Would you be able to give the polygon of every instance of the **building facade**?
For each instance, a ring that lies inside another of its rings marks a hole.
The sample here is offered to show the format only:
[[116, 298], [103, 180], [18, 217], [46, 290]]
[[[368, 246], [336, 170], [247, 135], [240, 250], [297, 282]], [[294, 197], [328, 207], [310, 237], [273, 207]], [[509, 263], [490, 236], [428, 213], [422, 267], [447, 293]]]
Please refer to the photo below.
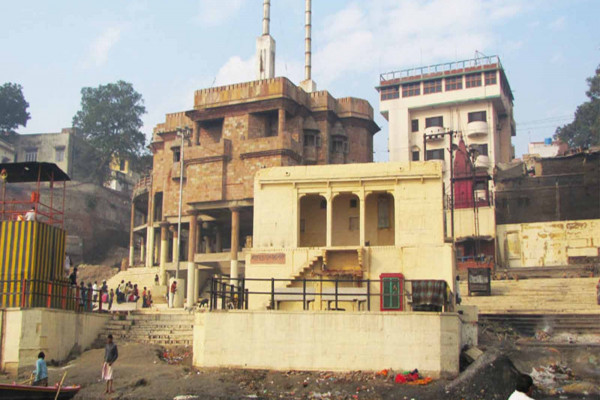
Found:
[[[151, 148], [154, 156], [152, 174], [141, 181], [134, 191], [130, 245], [130, 265], [142, 264], [148, 267], [161, 265], [161, 280], [166, 279], [166, 271], [176, 269], [177, 251], [179, 246], [179, 259], [185, 262], [183, 268], [209, 270], [234, 276], [242, 273], [244, 249], [252, 246], [254, 182], [255, 173], [267, 167], [324, 164], [371, 163], [373, 155], [373, 136], [379, 129], [373, 120], [373, 109], [367, 101], [354, 98], [335, 99], [326, 91], [308, 93], [285, 78], [280, 77], [196, 91], [193, 110], [166, 115], [166, 120], [155, 128]], [[181, 169], [183, 173], [182, 191], [181, 238], [177, 234]], [[190, 135], [183, 139], [177, 134], [188, 128]]]
[[[380, 302], [382, 293], [381, 280], [390, 274], [402, 281], [412, 281], [412, 287], [398, 292], [397, 310], [418, 310], [421, 305], [417, 298], [417, 287], [421, 281], [440, 281], [450, 292], [455, 293], [455, 269], [453, 245], [445, 241], [441, 164], [416, 162], [412, 163], [382, 163], [360, 164], [350, 169], [342, 166], [282, 167], [263, 170], [256, 174], [255, 192], [253, 248], [246, 254], [246, 287], [250, 292], [249, 307], [253, 309], [273, 308], [295, 310], [303, 310], [301, 298], [303, 290], [311, 294], [308, 309], [318, 310], [331, 309], [334, 290], [340, 293], [355, 293], [353, 298], [341, 296], [336, 302], [339, 308], [349, 311], [367, 310], [367, 305], [360, 305], [361, 301], [370, 303], [369, 310], [385, 310], [385, 304]], [[278, 294], [270, 298], [271, 284]]]
[[[448, 149], [458, 143], [458, 133], [462, 135], [468, 149], [475, 154], [475, 166], [486, 168], [491, 176], [495, 164], [508, 162], [515, 157], [510, 138], [516, 134], [513, 112], [513, 95], [504, 70], [497, 55], [456, 62], [409, 69], [381, 74], [378, 89], [380, 96], [380, 111], [389, 123], [389, 160], [405, 162], [439, 159], [443, 161], [446, 192], [449, 193], [451, 158]], [[444, 132], [455, 132], [446, 136]]]

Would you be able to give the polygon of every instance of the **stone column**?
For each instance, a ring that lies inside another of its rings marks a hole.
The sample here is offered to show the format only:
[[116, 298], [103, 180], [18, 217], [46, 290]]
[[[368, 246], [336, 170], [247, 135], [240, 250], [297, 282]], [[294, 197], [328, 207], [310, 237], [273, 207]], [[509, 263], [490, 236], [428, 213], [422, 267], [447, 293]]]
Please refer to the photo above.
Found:
[[130, 234], [129, 255], [129, 265], [131, 268], [134, 264], [134, 255], [135, 257], [134, 251], [135, 247], [134, 240], [135, 216], [135, 202], [132, 198], [131, 209]]
[[147, 230], [147, 252], [146, 259], [145, 263], [146, 267], [153, 267], [154, 247], [154, 228], [153, 224], [154, 220], [153, 199], [152, 190], [148, 190], [148, 207]]
[[332, 247], [332, 222], [333, 196], [330, 188], [325, 197], [327, 202], [326, 215], [326, 247]]
[[[238, 266], [238, 260], [239, 238], [239, 208], [231, 208], [231, 251], [230, 255], [231, 261], [230, 277], [233, 279], [237, 279], [239, 275]], [[237, 280], [232, 280], [231, 283], [237, 286], [238, 284]]]
[[145, 259], [145, 250], [144, 239], [142, 236], [140, 244], [140, 260], [142, 264], [144, 263]]
[[286, 117], [285, 109], [281, 108], [278, 111], [278, 136], [282, 137], [285, 133], [284, 134], [285, 129]]
[[168, 283], [167, 276], [166, 268], [168, 253], [168, 243], [169, 233], [168, 228], [169, 224], [166, 222], [162, 222], [160, 226], [161, 226], [161, 234], [160, 257], [159, 284], [164, 285]]
[[359, 203], [359, 246], [365, 246], [366, 238], [366, 217], [365, 213], [366, 209], [366, 203], [365, 205], [366, 197], [364, 186], [359, 193], [356, 193], [358, 197]]
[[196, 251], [196, 243], [197, 221], [197, 212], [191, 212], [189, 227], [189, 236], [187, 266], [187, 306], [191, 307], [195, 304], [197, 297], [195, 290], [196, 284], [195, 280], [196, 276], [194, 258]]

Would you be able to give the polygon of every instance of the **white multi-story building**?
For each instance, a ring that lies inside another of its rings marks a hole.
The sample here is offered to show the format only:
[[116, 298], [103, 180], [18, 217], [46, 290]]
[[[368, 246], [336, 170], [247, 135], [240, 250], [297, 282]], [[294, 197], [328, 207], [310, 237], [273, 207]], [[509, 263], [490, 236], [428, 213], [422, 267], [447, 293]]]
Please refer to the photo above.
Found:
[[439, 135], [425, 139], [425, 135], [430, 135], [453, 131], [452, 143], [457, 145], [461, 134], [479, 169], [484, 166], [492, 175], [494, 165], [512, 160], [515, 156], [510, 136], [515, 136], [515, 123], [513, 117], [513, 95], [503, 68], [497, 55], [462, 61], [403, 70], [381, 74], [378, 89], [380, 93], [380, 111], [389, 122], [389, 160], [406, 162], [437, 159], [444, 160], [444, 175], [447, 188], [450, 178], [450, 145], [451, 135]]

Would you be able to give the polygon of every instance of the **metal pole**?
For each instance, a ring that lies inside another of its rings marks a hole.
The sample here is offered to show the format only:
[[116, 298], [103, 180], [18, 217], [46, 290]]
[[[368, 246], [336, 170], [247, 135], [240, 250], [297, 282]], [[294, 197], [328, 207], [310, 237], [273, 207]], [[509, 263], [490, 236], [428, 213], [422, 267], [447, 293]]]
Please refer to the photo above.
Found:
[[275, 306], [274, 294], [275, 292], [275, 282], [274, 278], [271, 278], [271, 310], [273, 310]]
[[451, 230], [452, 242], [455, 243], [455, 237], [454, 216], [454, 185], [453, 162], [453, 147], [452, 149], [453, 143], [453, 131], [448, 132], [450, 139], [450, 172], [451, 194]]
[[[184, 132], [183, 128], [178, 130], [178, 135], [181, 135], [180, 160], [180, 180], [179, 191], [178, 214], [178, 221], [177, 228], [178, 236], [176, 244], [176, 264], [175, 279], [178, 279], [179, 274], [180, 260], [181, 227], [182, 203], [183, 180], [183, 176], [184, 152]], [[187, 278], [190, 279], [190, 277]]]

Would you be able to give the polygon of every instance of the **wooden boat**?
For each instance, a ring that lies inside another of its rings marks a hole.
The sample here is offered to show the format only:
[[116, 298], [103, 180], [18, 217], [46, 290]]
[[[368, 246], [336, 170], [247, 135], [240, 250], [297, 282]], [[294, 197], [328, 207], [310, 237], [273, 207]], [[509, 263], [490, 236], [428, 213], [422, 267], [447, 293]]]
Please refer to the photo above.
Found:
[[[37, 386], [14, 384], [0, 384], [0, 399], [13, 400], [54, 400], [58, 391], [59, 387], [58, 385], [45, 387]], [[79, 391], [81, 387], [79, 386], [61, 386], [58, 396], [58, 400], [68, 400], [73, 398]]]

